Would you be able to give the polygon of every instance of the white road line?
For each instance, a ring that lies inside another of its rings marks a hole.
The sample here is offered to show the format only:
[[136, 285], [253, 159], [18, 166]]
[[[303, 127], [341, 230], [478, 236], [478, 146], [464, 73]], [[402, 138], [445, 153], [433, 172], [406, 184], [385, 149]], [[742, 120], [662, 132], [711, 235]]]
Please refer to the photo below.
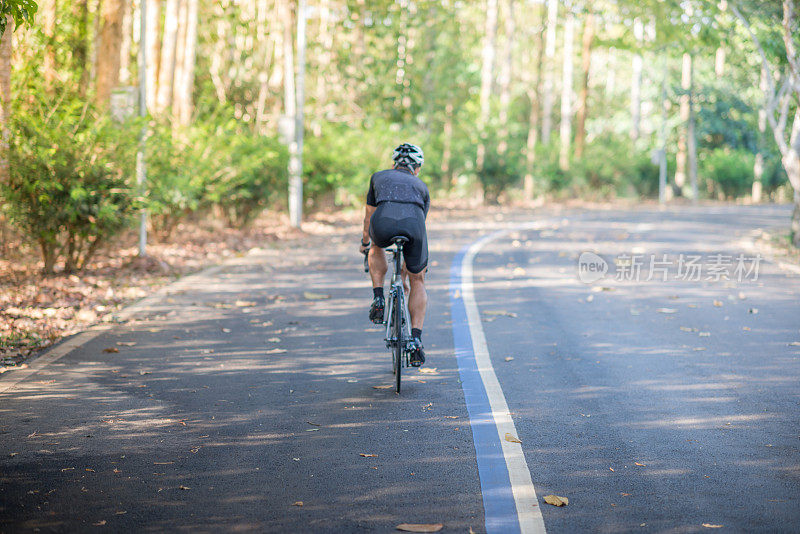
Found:
[[503, 392], [492, 365], [474, 294], [473, 281], [473, 260], [482, 247], [489, 242], [515, 230], [532, 230], [541, 228], [547, 222], [541, 221], [499, 231], [488, 235], [475, 242], [468, 250], [464, 257], [462, 264], [461, 290], [473, 345], [474, 354], [480, 375], [486, 391], [505, 459], [520, 526], [520, 531], [524, 534], [532, 533], [539, 534], [546, 533], [542, 514], [526, 460], [520, 444], [507, 441], [505, 437], [507, 433], [517, 437], [518, 435]]

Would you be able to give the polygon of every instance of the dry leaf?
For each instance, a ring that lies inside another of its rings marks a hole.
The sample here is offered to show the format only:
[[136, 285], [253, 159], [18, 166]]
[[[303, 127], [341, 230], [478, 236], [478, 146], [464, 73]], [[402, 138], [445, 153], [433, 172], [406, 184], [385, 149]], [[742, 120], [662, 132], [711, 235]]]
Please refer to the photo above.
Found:
[[252, 301], [238, 300], [234, 303], [236, 307], [252, 307], [256, 306], [257, 303]]
[[92, 524], [95, 526], [102, 526], [106, 524], [107, 523], [106, 520], [102, 520], [100, 521]]
[[507, 362], [512, 361], [515, 359], [512, 357], [506, 357], [505, 360]]
[[443, 524], [439, 523], [435, 524], [412, 524], [402, 523], [404, 524], [397, 525], [396, 529], [400, 531], [409, 532], [426, 533], [430, 533], [439, 532], [443, 528]]
[[119, 346], [133, 346], [137, 345], [137, 342], [117, 342], [116, 344]]
[[544, 497], [544, 502], [551, 505], [559, 507], [568, 505], [569, 503], [568, 498], [554, 495], [548, 495]]
[[297, 501], [292, 504], [292, 506], [295, 506], [300, 507], [305, 506], [304, 505], [303, 501]]
[[374, 390], [375, 389], [390, 389], [394, 386], [390, 385], [380, 385], [378, 386], [372, 386]]
[[703, 523], [702, 526], [706, 528], [723, 528], [723, 525], [719, 525], [707, 523]]
[[322, 294], [310, 292], [304, 292], [303, 294], [305, 299], [312, 300], [318, 300], [327, 299], [331, 298], [331, 296], [326, 294]]
[[592, 295], [588, 295], [585, 300], [587, 303], [591, 303], [594, 299], [594, 296]]
[[677, 312], [677, 309], [673, 308], [659, 308], [658, 307], [657, 312], [665, 314], [673, 314]]
[[115, 347], [104, 348], [103, 351], [105, 353], [119, 353], [119, 349], [118, 349]]
[[180, 490], [190, 490], [191, 488], [187, 486], [181, 485], [179, 487]]
[[717, 307], [721, 307], [723, 306], [723, 302], [718, 300], [714, 300], [713, 303], [714, 306]]
[[365, 453], [361, 453], [358, 455], [362, 457], [369, 458], [378, 457], [378, 455], [376, 454]]
[[282, 340], [281, 339], [277, 337], [274, 337], [270, 338], [266, 341], [273, 343], [278, 343]]
[[795, 342], [791, 342], [787, 345], [792, 346], [800, 346], [800, 342], [796, 341]]
[[514, 318], [518, 317], [516, 313], [503, 310], [489, 310], [484, 312], [485, 315], [492, 316], [505, 316], [513, 318]]
[[516, 443], [523, 443], [518, 438], [509, 433], [505, 433], [505, 440], [509, 442]]
[[645, 464], [637, 462], [635, 462], [636, 467], [637, 466], [641, 466], [644, 467], [645, 465]]
[[615, 470], [613, 468], [609, 467], [609, 469], [611, 472], [615, 472]]
[[223, 333], [230, 333], [231, 331], [231, 329], [227, 328], [223, 328], [221, 329]]
[[276, 348], [275, 349], [271, 349], [266, 351], [266, 354], [278, 354], [287, 352], [287, 350], [286, 349]]
[[424, 367], [426, 368], [421, 368], [420, 367], [419, 372], [425, 374], [436, 374], [437, 372], [437, 368]]

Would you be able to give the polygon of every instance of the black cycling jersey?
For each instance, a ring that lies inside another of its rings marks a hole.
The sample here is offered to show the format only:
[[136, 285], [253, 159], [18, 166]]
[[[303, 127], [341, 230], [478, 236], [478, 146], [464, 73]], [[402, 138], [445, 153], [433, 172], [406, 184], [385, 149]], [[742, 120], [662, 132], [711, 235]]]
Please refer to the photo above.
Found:
[[374, 173], [371, 178], [366, 203], [371, 206], [377, 206], [383, 202], [409, 203], [419, 206], [426, 216], [431, 202], [428, 189], [424, 182], [409, 171], [402, 169], [389, 169]]

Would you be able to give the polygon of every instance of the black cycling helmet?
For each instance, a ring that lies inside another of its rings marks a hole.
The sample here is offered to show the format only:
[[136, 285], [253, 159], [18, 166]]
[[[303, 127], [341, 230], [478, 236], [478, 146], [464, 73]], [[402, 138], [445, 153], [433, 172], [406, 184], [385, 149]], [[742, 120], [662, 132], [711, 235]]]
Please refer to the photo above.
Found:
[[396, 165], [407, 167], [414, 169], [420, 167], [424, 162], [424, 155], [422, 150], [419, 146], [407, 143], [403, 143], [393, 150], [392, 158]]

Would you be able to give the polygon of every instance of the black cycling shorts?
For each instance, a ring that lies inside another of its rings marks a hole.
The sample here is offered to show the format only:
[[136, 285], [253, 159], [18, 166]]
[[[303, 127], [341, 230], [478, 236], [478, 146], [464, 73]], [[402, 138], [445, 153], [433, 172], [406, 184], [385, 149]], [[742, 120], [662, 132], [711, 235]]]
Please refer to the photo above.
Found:
[[408, 238], [409, 242], [405, 244], [403, 250], [406, 267], [413, 274], [421, 273], [426, 267], [428, 262], [428, 249], [424, 210], [415, 204], [388, 202], [382, 202], [377, 207], [370, 220], [369, 234], [375, 245], [385, 248], [393, 244], [391, 239], [396, 236], [402, 236]]

